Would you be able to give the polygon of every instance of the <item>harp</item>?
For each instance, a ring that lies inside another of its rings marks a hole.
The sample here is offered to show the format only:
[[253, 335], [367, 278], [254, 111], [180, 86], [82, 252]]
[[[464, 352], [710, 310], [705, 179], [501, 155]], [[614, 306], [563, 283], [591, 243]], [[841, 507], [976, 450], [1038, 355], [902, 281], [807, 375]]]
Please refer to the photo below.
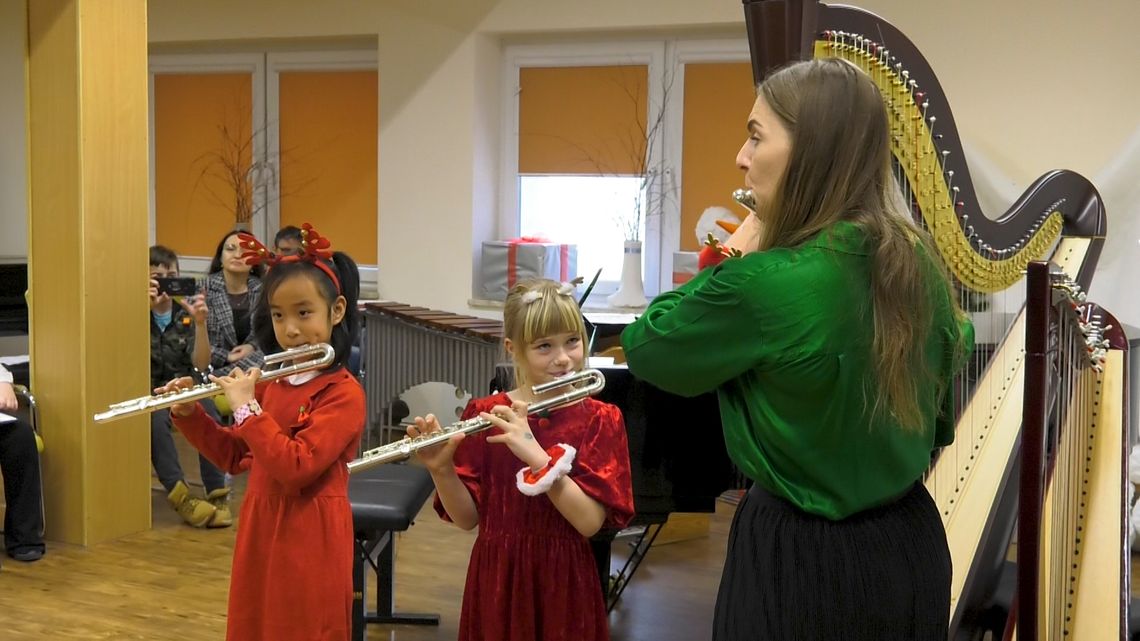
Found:
[[881, 90], [890, 118], [895, 174], [918, 222], [929, 231], [953, 279], [964, 308], [972, 312], [977, 336], [974, 357], [956, 383], [956, 442], [937, 453], [923, 480], [938, 506], [946, 528], [954, 569], [951, 591], [951, 638], [972, 638], [983, 628], [1001, 634], [1011, 598], [998, 592], [999, 577], [1014, 573], [1006, 558], [1016, 518], [1020, 436], [1025, 368], [1024, 272], [1031, 261], [1050, 261], [1074, 282], [1087, 289], [1104, 242], [1106, 223], [1100, 196], [1088, 180], [1070, 171], [1051, 171], [1038, 178], [1008, 210], [988, 217], [979, 205], [952, 112], [937, 77], [916, 46], [889, 22], [865, 10], [807, 0], [743, 0], [754, 76], [758, 84], [768, 72], [791, 61], [822, 57], [841, 57], [866, 71]]
[[1113, 315], [1086, 300], [1081, 286], [1045, 263], [1032, 263], [1028, 271], [1026, 311], [1026, 376], [1017, 550], [1017, 613], [1007, 636], [1029, 641], [1056, 639], [1128, 640], [1130, 591], [1129, 578], [1127, 463], [1128, 451], [1126, 369], [1128, 342]]

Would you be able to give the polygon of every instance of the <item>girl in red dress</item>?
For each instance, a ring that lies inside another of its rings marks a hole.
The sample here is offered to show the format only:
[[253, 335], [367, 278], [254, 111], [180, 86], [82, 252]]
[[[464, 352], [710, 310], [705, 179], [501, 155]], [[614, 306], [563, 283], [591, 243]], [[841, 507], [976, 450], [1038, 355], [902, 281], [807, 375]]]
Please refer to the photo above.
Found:
[[[468, 568], [459, 631], [460, 641], [603, 641], [609, 639], [608, 622], [597, 569], [588, 539], [602, 528], [624, 528], [634, 513], [626, 431], [619, 408], [590, 398], [540, 417], [527, 417], [527, 404], [540, 400], [530, 388], [582, 369], [585, 358], [586, 333], [571, 286], [544, 280], [519, 283], [507, 297], [504, 313], [504, 345], [515, 366], [516, 390], [470, 401], [462, 418], [483, 417], [496, 427], [468, 436], [457, 434], [446, 443], [417, 453], [434, 478], [437, 493], [435, 507], [442, 517], [465, 529], [480, 527]], [[441, 429], [436, 417], [416, 418], [408, 433], [413, 436]]]
[[[273, 263], [254, 311], [253, 323], [257, 341], [266, 353], [317, 343], [330, 343], [336, 351], [336, 361], [323, 371], [311, 371], [257, 385], [260, 370], [234, 368], [226, 377], [211, 377], [223, 390], [234, 412], [235, 424], [231, 429], [216, 424], [197, 403], [172, 405], [173, 423], [210, 461], [231, 474], [250, 473], [240, 513], [232, 569], [226, 635], [228, 641], [348, 641], [351, 631], [353, 524], [347, 492], [348, 474], [346, 464], [356, 456], [365, 416], [364, 394], [360, 384], [344, 367], [359, 325], [357, 301], [359, 283], [356, 265], [346, 254], [327, 252], [328, 241], [305, 225], [305, 254], [266, 261]], [[253, 237], [242, 237], [251, 261], [270, 257]], [[190, 379], [180, 379], [156, 391], [187, 387]]]

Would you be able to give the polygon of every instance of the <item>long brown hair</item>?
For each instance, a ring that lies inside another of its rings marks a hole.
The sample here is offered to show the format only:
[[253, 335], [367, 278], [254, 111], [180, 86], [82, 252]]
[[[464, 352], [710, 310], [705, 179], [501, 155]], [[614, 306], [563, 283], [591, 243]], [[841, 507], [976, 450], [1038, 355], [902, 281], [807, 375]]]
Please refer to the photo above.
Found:
[[931, 324], [934, 304], [943, 296], [952, 310], [957, 310], [948, 277], [927, 233], [916, 225], [892, 175], [888, 116], [881, 94], [868, 75], [844, 60], [821, 59], [792, 64], [765, 78], [757, 93], [781, 120], [791, 135], [791, 150], [785, 172], [765, 216], [765, 229], [760, 240], [759, 250], [800, 245], [840, 220], [853, 221], [865, 231], [872, 254], [871, 285], [874, 332], [872, 350], [878, 385], [871, 414], [886, 409], [903, 430], [922, 430], [918, 382], [933, 376], [923, 349]]

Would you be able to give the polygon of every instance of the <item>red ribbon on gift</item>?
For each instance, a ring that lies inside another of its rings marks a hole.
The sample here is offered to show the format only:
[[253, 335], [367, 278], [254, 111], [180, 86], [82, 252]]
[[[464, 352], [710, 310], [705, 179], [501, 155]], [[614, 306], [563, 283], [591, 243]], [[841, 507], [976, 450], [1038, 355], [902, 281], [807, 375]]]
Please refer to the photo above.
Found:
[[[519, 244], [552, 244], [549, 240], [538, 236], [524, 236], [507, 240], [508, 246], [507, 283], [508, 289], [513, 288], [517, 282], [517, 250]], [[569, 280], [569, 244], [561, 244], [560, 249], [560, 273], [559, 280], [565, 282]]]

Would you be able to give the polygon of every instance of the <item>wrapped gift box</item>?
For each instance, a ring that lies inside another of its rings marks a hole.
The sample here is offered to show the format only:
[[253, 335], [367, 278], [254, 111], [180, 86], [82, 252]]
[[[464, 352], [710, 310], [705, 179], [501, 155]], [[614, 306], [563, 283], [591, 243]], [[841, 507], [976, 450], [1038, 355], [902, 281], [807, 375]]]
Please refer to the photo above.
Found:
[[503, 241], [483, 241], [482, 246], [482, 269], [478, 292], [478, 297], [489, 300], [505, 300], [507, 294], [518, 282], [532, 278], [546, 278], [559, 282], [567, 282], [577, 276], [577, 245], [552, 243], [541, 239], [520, 238]]
[[679, 251], [674, 251], [673, 256], [672, 285], [676, 288], [692, 279], [699, 272], [698, 263], [699, 252]]

